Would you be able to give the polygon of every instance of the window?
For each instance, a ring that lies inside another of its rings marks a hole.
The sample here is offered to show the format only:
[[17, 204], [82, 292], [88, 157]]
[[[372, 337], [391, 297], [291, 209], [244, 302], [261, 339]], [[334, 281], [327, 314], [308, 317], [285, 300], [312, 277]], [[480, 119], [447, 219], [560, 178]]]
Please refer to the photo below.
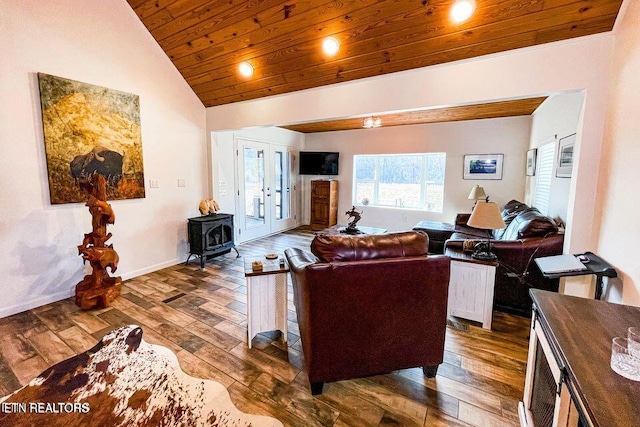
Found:
[[537, 153], [535, 192], [533, 205], [544, 215], [548, 215], [549, 202], [550, 198], [551, 187], [553, 168], [554, 163], [555, 143], [552, 142], [539, 147]]
[[413, 209], [419, 209], [435, 212], [442, 212], [443, 208], [444, 180], [446, 153], [421, 153], [417, 154], [367, 155], [354, 155], [354, 179], [353, 204], [387, 207], [395, 207]]

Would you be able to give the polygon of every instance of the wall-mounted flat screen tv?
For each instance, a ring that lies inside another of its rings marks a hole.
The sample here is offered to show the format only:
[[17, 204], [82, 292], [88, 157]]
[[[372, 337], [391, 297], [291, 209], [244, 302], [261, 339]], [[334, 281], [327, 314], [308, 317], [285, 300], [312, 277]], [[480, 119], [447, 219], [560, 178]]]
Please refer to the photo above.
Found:
[[299, 155], [300, 159], [299, 166], [299, 174], [304, 175], [338, 175], [339, 157], [339, 152], [300, 152]]

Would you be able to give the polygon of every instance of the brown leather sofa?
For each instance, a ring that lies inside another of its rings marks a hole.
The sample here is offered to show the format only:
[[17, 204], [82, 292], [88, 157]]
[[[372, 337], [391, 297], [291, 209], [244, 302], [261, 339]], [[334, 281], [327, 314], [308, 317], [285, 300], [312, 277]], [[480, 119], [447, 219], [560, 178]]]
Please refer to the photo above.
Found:
[[[492, 251], [498, 258], [498, 264], [494, 294], [494, 309], [523, 316], [530, 316], [532, 303], [529, 293], [529, 288], [534, 288], [558, 292], [559, 280], [545, 279], [533, 261], [535, 258], [561, 254], [563, 249], [564, 234], [558, 232], [558, 226], [554, 220], [543, 215], [536, 209], [513, 199], [503, 207], [502, 215], [507, 227], [502, 230], [493, 230], [491, 243]], [[457, 214], [455, 224], [455, 231], [445, 243], [445, 248], [462, 248], [464, 240], [486, 241], [488, 237], [487, 231], [473, 228], [466, 224], [471, 214]]]
[[438, 365], [443, 361], [450, 259], [443, 255], [427, 256], [428, 236], [422, 232], [408, 232], [352, 237], [337, 235], [320, 235], [315, 237], [311, 246], [312, 253], [299, 249], [288, 249], [284, 251], [290, 267], [294, 291], [294, 298], [306, 369], [311, 385], [312, 394], [321, 394], [323, 383], [372, 375], [405, 368], [422, 367], [426, 376], [435, 377]]

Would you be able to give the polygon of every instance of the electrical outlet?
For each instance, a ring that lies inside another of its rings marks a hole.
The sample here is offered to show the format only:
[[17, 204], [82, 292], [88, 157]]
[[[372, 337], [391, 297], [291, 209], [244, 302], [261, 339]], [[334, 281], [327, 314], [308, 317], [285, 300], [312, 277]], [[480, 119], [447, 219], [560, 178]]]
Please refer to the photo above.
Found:
[[152, 188], [159, 188], [159, 182], [158, 180], [150, 179], [149, 182], [149, 187]]
[[186, 180], [184, 179], [178, 179], [177, 182], [177, 186], [180, 187], [186, 187]]
[[227, 192], [227, 190], [225, 189], [220, 189], [219, 192], [219, 196], [226, 196]]

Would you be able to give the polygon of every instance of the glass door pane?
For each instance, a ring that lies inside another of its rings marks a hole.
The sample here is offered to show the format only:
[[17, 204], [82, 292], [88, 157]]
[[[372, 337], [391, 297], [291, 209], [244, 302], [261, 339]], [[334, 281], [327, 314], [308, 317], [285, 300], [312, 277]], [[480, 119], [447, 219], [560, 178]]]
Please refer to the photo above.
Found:
[[274, 184], [275, 192], [275, 197], [274, 201], [275, 205], [275, 220], [281, 220], [291, 218], [290, 185], [290, 156], [288, 152], [284, 151], [274, 150], [274, 176], [275, 180]]
[[246, 225], [247, 229], [258, 227], [265, 225], [265, 150], [253, 147], [245, 146], [243, 150], [244, 158], [244, 181], [245, 215]]

